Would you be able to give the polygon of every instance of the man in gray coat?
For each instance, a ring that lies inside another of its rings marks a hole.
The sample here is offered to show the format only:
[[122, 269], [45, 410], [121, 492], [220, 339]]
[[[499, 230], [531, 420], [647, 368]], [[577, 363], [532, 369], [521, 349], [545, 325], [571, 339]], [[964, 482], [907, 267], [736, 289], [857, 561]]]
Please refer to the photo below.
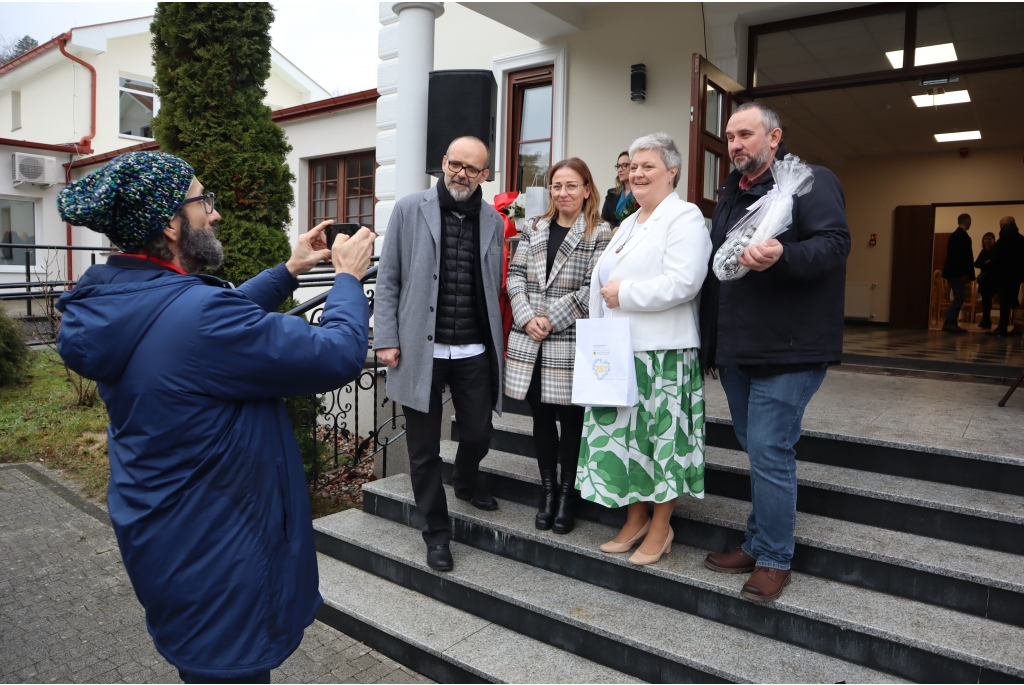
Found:
[[442, 162], [445, 177], [433, 189], [405, 196], [397, 202], [384, 238], [375, 293], [374, 350], [388, 369], [387, 396], [404, 407], [411, 478], [417, 505], [424, 517], [428, 566], [441, 572], [453, 569], [447, 501], [442, 483], [440, 449], [443, 386], [449, 385], [460, 435], [452, 483], [456, 496], [485, 511], [497, 508], [496, 500], [476, 486], [478, 467], [488, 450], [493, 431], [491, 412], [501, 410], [503, 350], [503, 331], [498, 299], [503, 258], [503, 223], [499, 214], [482, 200], [480, 184], [488, 178], [488, 149], [478, 138], [462, 137], [452, 141]]

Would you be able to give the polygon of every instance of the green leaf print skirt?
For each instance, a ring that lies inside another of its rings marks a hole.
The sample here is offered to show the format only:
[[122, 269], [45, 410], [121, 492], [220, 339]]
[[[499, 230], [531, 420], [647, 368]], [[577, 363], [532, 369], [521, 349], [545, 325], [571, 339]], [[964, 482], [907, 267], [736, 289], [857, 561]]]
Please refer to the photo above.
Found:
[[590, 407], [586, 412], [577, 473], [576, 485], [583, 498], [614, 508], [642, 501], [664, 502], [686, 493], [698, 498], [704, 497], [705, 408], [701, 368], [698, 349], [636, 352], [635, 359], [639, 401], [634, 407]]

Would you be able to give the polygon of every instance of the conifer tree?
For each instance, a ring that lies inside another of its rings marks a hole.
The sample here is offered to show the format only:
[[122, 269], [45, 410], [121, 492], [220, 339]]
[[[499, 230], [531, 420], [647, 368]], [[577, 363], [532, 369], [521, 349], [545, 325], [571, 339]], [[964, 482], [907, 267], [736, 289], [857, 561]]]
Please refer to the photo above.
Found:
[[195, 3], [159, 2], [151, 27], [156, 82], [161, 108], [152, 125], [161, 150], [180, 156], [192, 165], [205, 188], [216, 193], [216, 208], [222, 217], [217, 235], [224, 247], [225, 261], [221, 276], [237, 284], [290, 257], [290, 247], [286, 228], [294, 198], [290, 183], [295, 179], [285, 160], [290, 149], [282, 129], [272, 121], [270, 108], [264, 104], [265, 86], [271, 66], [269, 29], [275, 15], [269, 2], [203, 2]]

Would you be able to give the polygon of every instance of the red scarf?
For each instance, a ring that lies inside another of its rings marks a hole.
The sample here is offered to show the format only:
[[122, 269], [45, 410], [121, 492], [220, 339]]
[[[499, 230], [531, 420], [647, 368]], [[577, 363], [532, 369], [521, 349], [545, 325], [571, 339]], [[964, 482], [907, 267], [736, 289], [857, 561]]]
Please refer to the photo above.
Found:
[[137, 258], [147, 260], [155, 263], [184, 275], [188, 275], [184, 270], [173, 264], [148, 255], [138, 254], [122, 254], [117, 256]]

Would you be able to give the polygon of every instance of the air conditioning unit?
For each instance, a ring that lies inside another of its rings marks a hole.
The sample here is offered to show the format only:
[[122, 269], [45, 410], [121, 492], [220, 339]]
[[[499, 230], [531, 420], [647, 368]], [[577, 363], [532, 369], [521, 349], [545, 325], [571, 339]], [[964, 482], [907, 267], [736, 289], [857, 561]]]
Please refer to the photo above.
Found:
[[55, 157], [20, 153], [13, 153], [12, 158], [12, 173], [13, 185], [17, 186], [23, 183], [39, 184], [48, 187], [57, 183], [57, 161]]

